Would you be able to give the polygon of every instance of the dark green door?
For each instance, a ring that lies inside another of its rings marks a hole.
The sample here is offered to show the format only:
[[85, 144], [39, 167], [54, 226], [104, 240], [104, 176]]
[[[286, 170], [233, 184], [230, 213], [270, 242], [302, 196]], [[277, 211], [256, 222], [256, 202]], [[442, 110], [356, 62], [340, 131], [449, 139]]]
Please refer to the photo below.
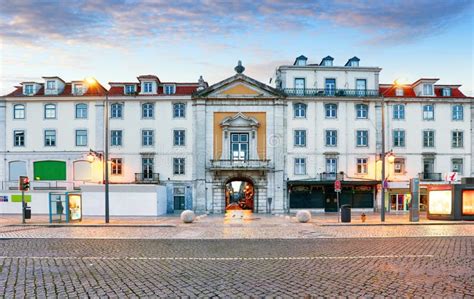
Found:
[[325, 212], [337, 212], [337, 195], [334, 191], [334, 193], [325, 193]]

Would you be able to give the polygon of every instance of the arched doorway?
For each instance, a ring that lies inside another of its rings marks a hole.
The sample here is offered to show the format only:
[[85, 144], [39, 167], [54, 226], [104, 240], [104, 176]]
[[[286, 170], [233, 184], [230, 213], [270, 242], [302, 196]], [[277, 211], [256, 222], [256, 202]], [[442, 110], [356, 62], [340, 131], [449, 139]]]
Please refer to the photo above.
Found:
[[253, 182], [249, 179], [245, 178], [234, 178], [228, 180], [225, 185], [224, 189], [225, 195], [225, 210], [246, 210], [253, 211], [254, 207], [255, 187]]

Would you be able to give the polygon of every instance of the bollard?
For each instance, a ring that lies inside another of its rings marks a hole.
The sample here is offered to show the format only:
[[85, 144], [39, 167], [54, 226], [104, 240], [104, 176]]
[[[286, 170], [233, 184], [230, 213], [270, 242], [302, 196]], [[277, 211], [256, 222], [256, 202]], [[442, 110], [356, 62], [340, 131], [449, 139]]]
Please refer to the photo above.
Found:
[[311, 220], [311, 213], [309, 211], [305, 210], [301, 210], [296, 213], [296, 217], [299, 223], [305, 223]]
[[181, 213], [180, 217], [184, 224], [185, 223], [192, 223], [195, 219], [196, 218], [195, 213], [191, 210], [186, 210]]

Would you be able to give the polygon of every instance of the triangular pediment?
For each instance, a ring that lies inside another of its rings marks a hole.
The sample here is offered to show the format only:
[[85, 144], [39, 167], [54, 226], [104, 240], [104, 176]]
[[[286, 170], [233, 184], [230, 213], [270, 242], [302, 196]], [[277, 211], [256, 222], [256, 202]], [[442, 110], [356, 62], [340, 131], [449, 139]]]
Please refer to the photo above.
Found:
[[229, 95], [258, 95], [262, 94], [261, 91], [255, 89], [245, 84], [239, 83], [230, 86], [229, 88], [222, 90], [220, 94]]
[[220, 125], [223, 127], [259, 127], [260, 125], [258, 121], [255, 118], [247, 116], [240, 112], [233, 115], [235, 116], [230, 116], [223, 119]]

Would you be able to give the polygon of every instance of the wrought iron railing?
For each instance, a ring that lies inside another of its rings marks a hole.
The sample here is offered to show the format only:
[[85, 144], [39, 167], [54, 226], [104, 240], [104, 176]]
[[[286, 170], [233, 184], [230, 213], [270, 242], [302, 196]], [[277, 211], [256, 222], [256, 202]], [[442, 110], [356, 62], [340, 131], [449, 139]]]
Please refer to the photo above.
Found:
[[442, 181], [442, 173], [437, 173], [421, 172], [423, 173], [419, 173], [419, 178], [420, 180], [429, 181]]
[[303, 96], [326, 97], [379, 97], [379, 90], [371, 90], [367, 89], [363, 90], [355, 89], [326, 89], [304, 88], [284, 88], [283, 90], [286, 95], [291, 96]]
[[270, 160], [261, 160], [257, 159], [243, 160], [233, 160], [229, 159], [227, 160], [211, 160], [210, 168], [215, 169], [265, 169], [270, 168]]
[[159, 183], [159, 173], [153, 173], [149, 172], [151, 173], [135, 173], [135, 182], [138, 183]]
[[320, 180], [323, 181], [328, 181], [343, 180], [344, 176], [344, 173], [338, 172], [340, 173], [326, 172], [322, 172], [324, 173], [320, 173]]

